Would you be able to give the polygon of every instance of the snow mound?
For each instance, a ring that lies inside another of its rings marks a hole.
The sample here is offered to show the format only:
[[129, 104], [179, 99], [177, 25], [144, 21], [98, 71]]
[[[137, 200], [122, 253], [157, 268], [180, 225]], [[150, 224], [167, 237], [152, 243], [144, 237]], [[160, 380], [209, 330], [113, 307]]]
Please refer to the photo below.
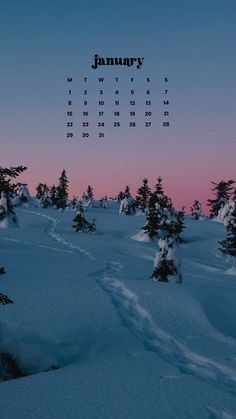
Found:
[[136, 234], [131, 237], [131, 239], [139, 242], [149, 242], [149, 240], [148, 235], [143, 231], [145, 230], [142, 230], [140, 231]]

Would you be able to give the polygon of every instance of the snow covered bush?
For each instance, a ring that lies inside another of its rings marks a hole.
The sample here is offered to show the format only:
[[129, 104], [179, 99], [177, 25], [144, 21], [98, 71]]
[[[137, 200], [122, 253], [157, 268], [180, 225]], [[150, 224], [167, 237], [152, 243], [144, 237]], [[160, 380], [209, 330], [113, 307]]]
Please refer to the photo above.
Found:
[[79, 231], [86, 232], [92, 232], [96, 231], [95, 220], [95, 218], [92, 223], [88, 222], [85, 217], [84, 214], [84, 212], [79, 211], [73, 220], [75, 224], [75, 225], [72, 226], [76, 229], [76, 232], [81, 232]]
[[176, 241], [173, 237], [167, 237], [161, 238], [158, 242], [159, 250], [156, 254], [154, 262], [154, 271], [151, 277], [155, 280], [163, 282], [175, 282], [180, 283], [182, 282], [182, 278], [180, 266], [180, 259], [179, 254], [178, 245]]
[[28, 188], [26, 184], [17, 184], [16, 193], [15, 197], [13, 199], [13, 205], [15, 206], [19, 206], [23, 203], [28, 203], [30, 200], [31, 199], [30, 194]]
[[121, 200], [120, 205], [119, 211], [119, 215], [131, 215], [135, 213], [135, 204], [133, 199], [130, 195], [130, 197], [123, 197], [125, 198]]

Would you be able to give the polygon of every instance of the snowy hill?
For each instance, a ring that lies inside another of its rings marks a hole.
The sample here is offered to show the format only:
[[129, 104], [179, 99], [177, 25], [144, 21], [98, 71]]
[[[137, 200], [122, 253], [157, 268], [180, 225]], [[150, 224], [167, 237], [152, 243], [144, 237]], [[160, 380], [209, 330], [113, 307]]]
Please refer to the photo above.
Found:
[[187, 218], [184, 236], [187, 242], [181, 245], [183, 284], [175, 284], [155, 282], [150, 279], [156, 247], [154, 243], [139, 242], [133, 239], [144, 223], [143, 216], [118, 216], [118, 208], [103, 209], [90, 208], [86, 215], [91, 220], [96, 219], [97, 232], [90, 234], [82, 233], [76, 234], [72, 226], [74, 213], [30, 207], [15, 210], [19, 219], [20, 228], [0, 230], [1, 264], [8, 273], [1, 277], [1, 291], [13, 299], [15, 304], [1, 308], [0, 351], [9, 351], [15, 355], [23, 369], [32, 375], [0, 383], [1, 419], [150, 419], [159, 418], [163, 419], [236, 418], [236, 277], [225, 273], [230, 264], [218, 249], [217, 241], [225, 238], [225, 226], [211, 221], [193, 221]]

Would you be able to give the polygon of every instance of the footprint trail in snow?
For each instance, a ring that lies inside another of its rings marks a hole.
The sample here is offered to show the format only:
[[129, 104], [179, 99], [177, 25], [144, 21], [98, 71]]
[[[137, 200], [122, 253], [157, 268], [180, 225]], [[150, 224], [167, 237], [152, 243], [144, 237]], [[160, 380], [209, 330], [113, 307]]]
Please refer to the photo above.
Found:
[[151, 316], [139, 303], [137, 295], [125, 286], [125, 284], [115, 277], [121, 271], [122, 265], [118, 263], [112, 262], [107, 264], [106, 269], [92, 275], [98, 284], [109, 294], [122, 322], [138, 339], [142, 341], [145, 347], [178, 368], [182, 372], [190, 374], [212, 384], [226, 388], [236, 395], [236, 370], [228, 368], [206, 357], [201, 356], [193, 352], [170, 335], [159, 328], [154, 322]]
[[89, 258], [91, 260], [95, 260], [95, 258], [89, 252], [84, 249], [83, 249], [78, 246], [74, 245], [63, 237], [56, 229], [57, 223], [56, 219], [52, 217], [34, 211], [24, 210], [24, 212], [30, 213], [47, 219], [49, 220], [49, 224], [46, 230], [47, 235], [53, 240], [58, 242], [70, 248], [71, 249], [79, 252], [81, 256]]

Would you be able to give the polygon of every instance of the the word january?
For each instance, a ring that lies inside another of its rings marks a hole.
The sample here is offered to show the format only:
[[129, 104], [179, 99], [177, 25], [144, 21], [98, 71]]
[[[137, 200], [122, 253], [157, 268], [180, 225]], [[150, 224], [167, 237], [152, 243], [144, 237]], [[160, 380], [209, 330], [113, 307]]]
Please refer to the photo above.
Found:
[[144, 57], [132, 58], [133, 57], [129, 58], [125, 57], [126, 58], [116, 58], [118, 57], [110, 58], [105, 58], [101, 57], [97, 54], [95, 54], [94, 57], [94, 64], [90, 65], [93, 69], [97, 69], [99, 67], [97, 66], [106, 65], [121, 65], [125, 66], [130, 67], [134, 65], [135, 62], [136, 64], [136, 68], [139, 69], [141, 68], [144, 60]]

